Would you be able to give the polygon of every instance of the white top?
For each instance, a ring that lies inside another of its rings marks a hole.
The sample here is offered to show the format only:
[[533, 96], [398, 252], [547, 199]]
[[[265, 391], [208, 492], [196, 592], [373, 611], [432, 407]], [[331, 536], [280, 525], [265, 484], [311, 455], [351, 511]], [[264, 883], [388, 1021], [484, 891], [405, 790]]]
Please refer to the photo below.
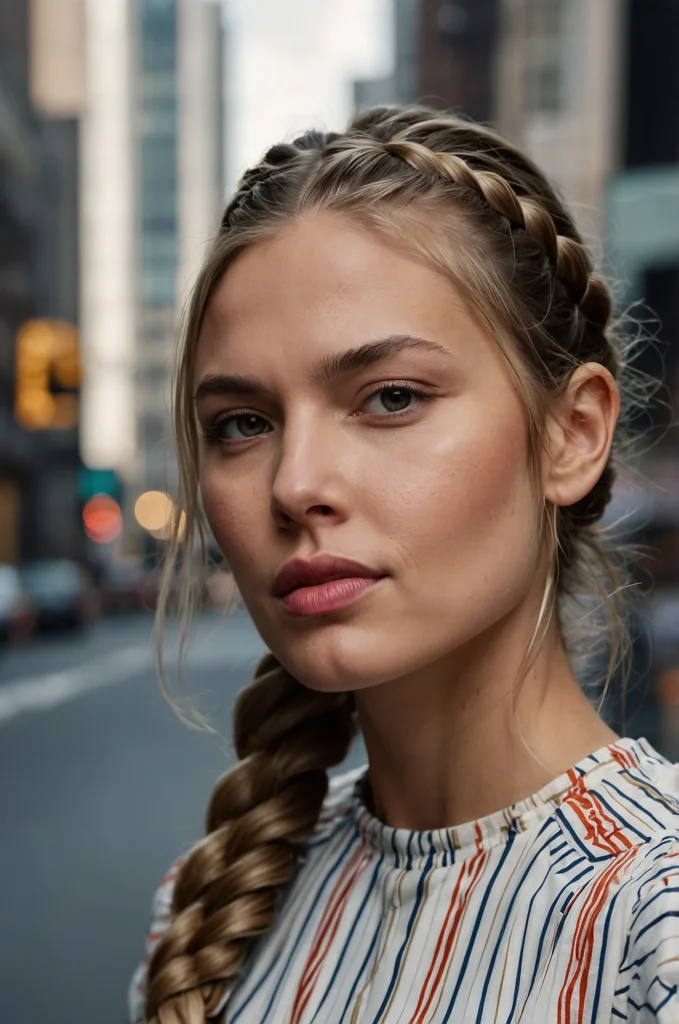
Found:
[[[224, 1024], [515, 1024], [599, 1024], [626, 1021], [638, 1024], [679, 1023], [679, 767], [662, 758], [647, 741], [625, 738], [587, 757], [531, 797], [481, 819], [448, 829], [417, 831], [389, 827], [370, 814], [363, 797], [367, 766], [333, 777], [312, 841], [286, 889], [272, 930], [255, 941], [222, 1006]], [[146, 956], [168, 925], [173, 880], [181, 860], [172, 867], [156, 895]], [[142, 1021], [146, 960], [136, 972], [130, 990], [130, 1022]]]

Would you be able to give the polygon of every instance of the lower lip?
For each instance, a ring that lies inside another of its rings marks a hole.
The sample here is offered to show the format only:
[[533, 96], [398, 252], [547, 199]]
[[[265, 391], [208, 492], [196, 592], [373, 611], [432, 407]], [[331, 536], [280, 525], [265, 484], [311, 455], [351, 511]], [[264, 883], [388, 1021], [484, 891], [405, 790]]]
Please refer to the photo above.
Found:
[[313, 586], [303, 587], [293, 590], [282, 598], [282, 602], [285, 608], [294, 614], [303, 616], [324, 614], [340, 609], [355, 601], [384, 577], [372, 578], [357, 577], [355, 578], [344, 578]]

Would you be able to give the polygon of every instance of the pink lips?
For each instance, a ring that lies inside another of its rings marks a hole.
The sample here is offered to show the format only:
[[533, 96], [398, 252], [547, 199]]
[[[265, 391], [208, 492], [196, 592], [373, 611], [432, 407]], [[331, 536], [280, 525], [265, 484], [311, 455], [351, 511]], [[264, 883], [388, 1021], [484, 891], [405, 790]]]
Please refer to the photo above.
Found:
[[287, 610], [297, 615], [315, 615], [337, 610], [354, 601], [383, 578], [384, 574], [353, 560], [329, 554], [319, 554], [308, 560], [294, 559], [284, 565], [277, 575], [274, 586], [274, 594], [279, 597]]

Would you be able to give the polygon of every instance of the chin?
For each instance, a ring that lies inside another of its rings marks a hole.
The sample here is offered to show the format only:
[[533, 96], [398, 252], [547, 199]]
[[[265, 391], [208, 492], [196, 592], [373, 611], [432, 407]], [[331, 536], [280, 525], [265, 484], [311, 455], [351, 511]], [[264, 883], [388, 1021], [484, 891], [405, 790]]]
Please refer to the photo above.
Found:
[[414, 670], [427, 661], [421, 646], [416, 645], [411, 637], [405, 637], [401, 645], [395, 645], [393, 627], [361, 624], [357, 623], [353, 626], [345, 623], [327, 623], [305, 632], [284, 632], [279, 628], [262, 628], [256, 623], [262, 638], [272, 652], [293, 676], [310, 689], [320, 692], [347, 692], [380, 685]]

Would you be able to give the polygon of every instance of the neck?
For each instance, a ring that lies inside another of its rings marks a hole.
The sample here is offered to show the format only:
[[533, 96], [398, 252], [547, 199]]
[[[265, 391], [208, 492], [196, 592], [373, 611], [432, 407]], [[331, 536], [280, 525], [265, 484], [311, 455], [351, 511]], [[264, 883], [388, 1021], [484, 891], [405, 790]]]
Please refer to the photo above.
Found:
[[373, 813], [390, 826], [418, 830], [450, 827], [479, 818], [526, 798], [584, 757], [619, 737], [603, 723], [579, 687], [555, 625], [551, 627], [529, 672], [521, 683], [517, 679], [527, 634], [508, 620], [471, 644], [412, 675], [353, 693], [368, 756]]

